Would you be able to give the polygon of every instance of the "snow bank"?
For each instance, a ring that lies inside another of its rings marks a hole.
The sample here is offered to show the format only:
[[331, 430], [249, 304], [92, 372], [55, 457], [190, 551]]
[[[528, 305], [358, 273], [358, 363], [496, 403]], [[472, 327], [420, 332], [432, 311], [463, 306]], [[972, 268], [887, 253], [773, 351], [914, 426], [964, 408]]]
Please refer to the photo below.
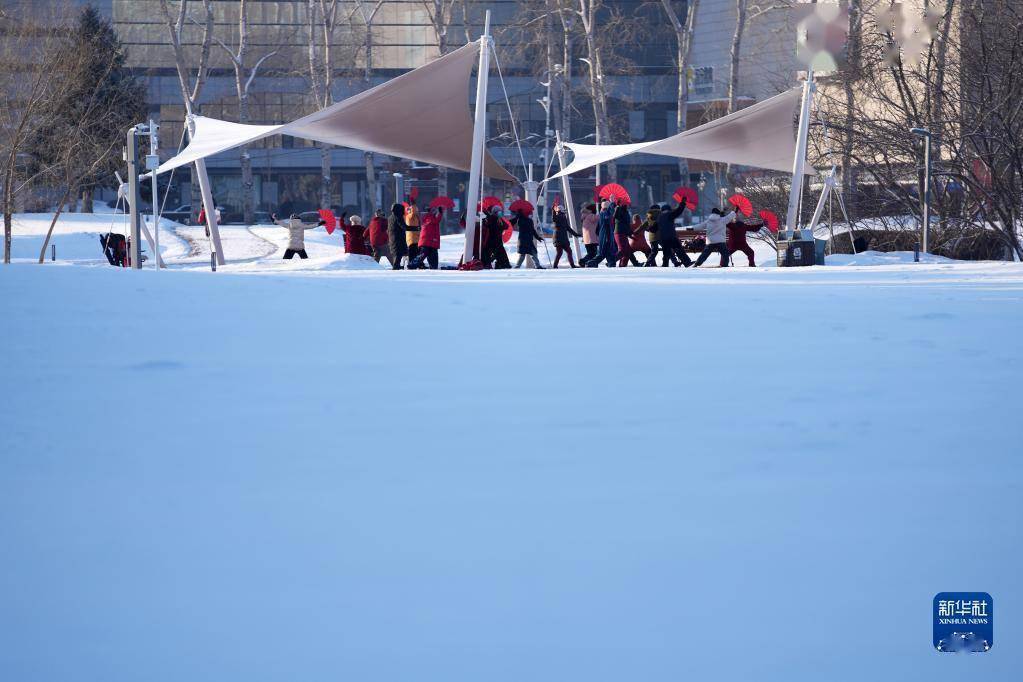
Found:
[[[910, 251], [882, 252], [867, 251], [856, 254], [833, 254], [826, 257], [826, 265], [855, 266], [904, 265], [914, 263], [914, 252]], [[941, 264], [962, 262], [942, 256], [924, 253], [919, 254], [920, 263], [929, 264]]]

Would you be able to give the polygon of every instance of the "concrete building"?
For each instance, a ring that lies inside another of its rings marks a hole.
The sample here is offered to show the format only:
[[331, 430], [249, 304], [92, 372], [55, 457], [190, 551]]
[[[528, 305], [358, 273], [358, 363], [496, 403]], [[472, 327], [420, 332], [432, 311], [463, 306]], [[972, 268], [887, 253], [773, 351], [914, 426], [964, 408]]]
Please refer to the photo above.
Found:
[[[622, 43], [634, 63], [629, 73], [608, 73], [611, 108], [619, 121], [612, 144], [656, 139], [676, 133], [674, 35], [658, 4], [636, 0], [614, 2], [617, 11], [634, 16], [646, 32], [640, 46]], [[273, 51], [251, 88], [251, 122], [271, 124], [291, 120], [318, 108], [308, 95], [308, 0], [250, 1], [250, 63]], [[430, 22], [426, 2], [411, 0], [385, 1], [370, 28], [371, 77], [366, 80], [366, 28], [355, 13], [350, 24], [341, 19], [333, 44], [337, 74], [332, 94], [336, 101], [422, 64], [438, 55], [437, 35]], [[499, 57], [527, 163], [535, 163], [538, 177], [544, 165], [544, 110], [537, 100], [545, 95], [534, 56], [513, 49], [523, 38], [512, 28], [528, 1], [466, 2], [465, 22], [458, 2], [444, 39], [453, 47], [480, 35], [483, 11], [490, 8]], [[158, 0], [103, 0], [94, 4], [111, 18], [128, 51], [130, 66], [147, 81], [153, 117], [161, 121], [163, 153], [169, 156], [180, 144], [184, 109], [167, 30]], [[727, 93], [731, 43], [735, 27], [735, 0], [701, 0], [692, 55], [689, 125], [694, 126], [721, 112]], [[310, 209], [318, 203], [320, 153], [308, 142], [277, 137], [252, 150], [257, 204], [267, 211], [286, 204], [287, 209]], [[783, 10], [752, 20], [746, 28], [740, 62], [740, 103], [752, 103], [795, 85], [794, 35]], [[332, 150], [333, 203], [365, 212], [373, 199], [385, 203], [393, 199], [393, 171], [422, 185], [427, 195], [436, 184], [436, 170], [416, 168], [404, 160], [373, 155], [381, 196], [371, 197], [367, 185], [364, 154], [353, 149]], [[671, 158], [636, 156], [619, 161], [618, 180], [645, 202], [648, 197], [664, 199], [679, 182], [677, 165]], [[202, 114], [237, 121], [236, 79], [224, 48], [212, 46], [209, 78], [201, 97]], [[519, 155], [508, 134], [508, 116], [498, 78], [491, 78], [490, 149], [514, 174], [525, 176]], [[242, 200], [238, 153], [228, 152], [209, 161], [217, 202], [236, 214]], [[237, 1], [215, 1], [216, 37], [230, 47], [237, 38]], [[570, 136], [578, 141], [593, 137], [593, 124], [580, 95]], [[707, 196], [714, 197], [715, 167], [694, 161], [688, 183], [705, 179]], [[184, 40], [193, 66], [202, 27], [189, 23]], [[183, 203], [188, 203], [188, 173], [182, 173], [174, 181]], [[583, 90], [586, 65], [577, 61], [573, 66], [574, 86]], [[465, 174], [450, 172], [447, 191], [457, 195]], [[578, 179], [580, 198], [588, 197], [590, 181]], [[355, 2], [342, 2], [345, 13], [355, 9]], [[676, 2], [679, 11], [684, 13], [686, 2]], [[202, 7], [193, 0], [193, 16]]]

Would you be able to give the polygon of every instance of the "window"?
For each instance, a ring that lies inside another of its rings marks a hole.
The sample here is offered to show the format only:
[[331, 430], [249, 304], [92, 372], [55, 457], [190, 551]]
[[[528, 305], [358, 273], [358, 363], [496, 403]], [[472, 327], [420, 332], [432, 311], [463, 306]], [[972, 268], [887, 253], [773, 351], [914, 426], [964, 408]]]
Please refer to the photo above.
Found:
[[629, 111], [629, 126], [630, 138], [634, 141], [641, 141], [645, 139], [646, 129], [645, 112], [641, 110], [639, 111]]
[[713, 67], [698, 67], [693, 69], [693, 81], [692, 88], [694, 94], [711, 94], [714, 89], [714, 78]]

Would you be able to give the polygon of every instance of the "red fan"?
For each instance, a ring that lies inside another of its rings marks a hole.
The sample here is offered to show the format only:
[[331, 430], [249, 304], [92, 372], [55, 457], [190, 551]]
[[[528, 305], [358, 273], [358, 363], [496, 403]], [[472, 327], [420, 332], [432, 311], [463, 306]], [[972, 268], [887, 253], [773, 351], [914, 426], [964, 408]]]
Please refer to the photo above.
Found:
[[698, 192], [692, 188], [684, 186], [681, 186], [676, 189], [673, 195], [674, 200], [682, 205], [683, 202], [690, 211], [694, 210], [697, 206], [698, 202]]
[[561, 205], [560, 194], [559, 195], [555, 195], [554, 200], [552, 206], [554, 208], [558, 207]]
[[603, 199], [612, 199], [620, 203], [631, 204], [631, 198], [625, 188], [616, 183], [609, 183], [602, 186], [599, 191], [599, 197]]
[[769, 210], [764, 209], [764, 210], [759, 211], [759, 216], [764, 222], [767, 228], [772, 232], [777, 233], [778, 231], [779, 220], [776, 214]]
[[331, 234], [337, 228], [337, 221], [335, 215], [329, 209], [320, 209], [318, 212], [320, 216], [325, 222], [325, 227], [328, 234]]
[[419, 194], [419, 187], [413, 187], [409, 192], [409, 198], [411, 202], [415, 202]]
[[481, 203], [477, 205], [477, 211], [489, 212], [490, 209], [495, 206], [500, 206], [503, 210], [503, 202], [495, 196], [488, 196], [483, 198]]
[[502, 234], [503, 242], [507, 243], [511, 238], [513, 234], [513, 227], [509, 220], [502, 217], [501, 220], [504, 225], [505, 225], [505, 229]]
[[745, 216], [749, 217], [752, 213], [752, 203], [748, 198], [740, 194], [735, 194], [728, 198], [728, 202], [738, 210]]
[[429, 208], [441, 208], [446, 210], [450, 210], [454, 208], [454, 201], [450, 198], [446, 196], [436, 196], [429, 204]]
[[524, 199], [518, 199], [510, 204], [509, 210], [513, 212], [522, 212], [528, 216], [532, 215], [534, 211], [534, 206], [528, 201]]

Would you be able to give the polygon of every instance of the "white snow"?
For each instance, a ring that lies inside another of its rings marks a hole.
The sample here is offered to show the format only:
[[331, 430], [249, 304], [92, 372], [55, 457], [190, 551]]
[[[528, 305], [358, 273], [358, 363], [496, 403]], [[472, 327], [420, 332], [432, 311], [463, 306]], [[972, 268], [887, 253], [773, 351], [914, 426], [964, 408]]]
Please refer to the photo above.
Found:
[[[1023, 468], [1019, 436], [1023, 263], [906, 262], [905, 255], [872, 254], [824, 268], [734, 268], [392, 273], [366, 259], [340, 255], [339, 233], [310, 232], [308, 261], [280, 261], [284, 229], [225, 227], [229, 265], [211, 274], [201, 228], [160, 231], [171, 269], [134, 272], [102, 264], [92, 224], [61, 221], [57, 264], [21, 262], [0, 269], [0, 393], [0, 679], [13, 681], [440, 680], [1013, 680], [1022, 666]], [[996, 603], [994, 648], [984, 655], [940, 655], [931, 648], [931, 600], [937, 591], [988, 591]], [[41, 240], [32, 218], [18, 217], [14, 254], [32, 261]], [[456, 259], [459, 239], [448, 238], [444, 256]]]

